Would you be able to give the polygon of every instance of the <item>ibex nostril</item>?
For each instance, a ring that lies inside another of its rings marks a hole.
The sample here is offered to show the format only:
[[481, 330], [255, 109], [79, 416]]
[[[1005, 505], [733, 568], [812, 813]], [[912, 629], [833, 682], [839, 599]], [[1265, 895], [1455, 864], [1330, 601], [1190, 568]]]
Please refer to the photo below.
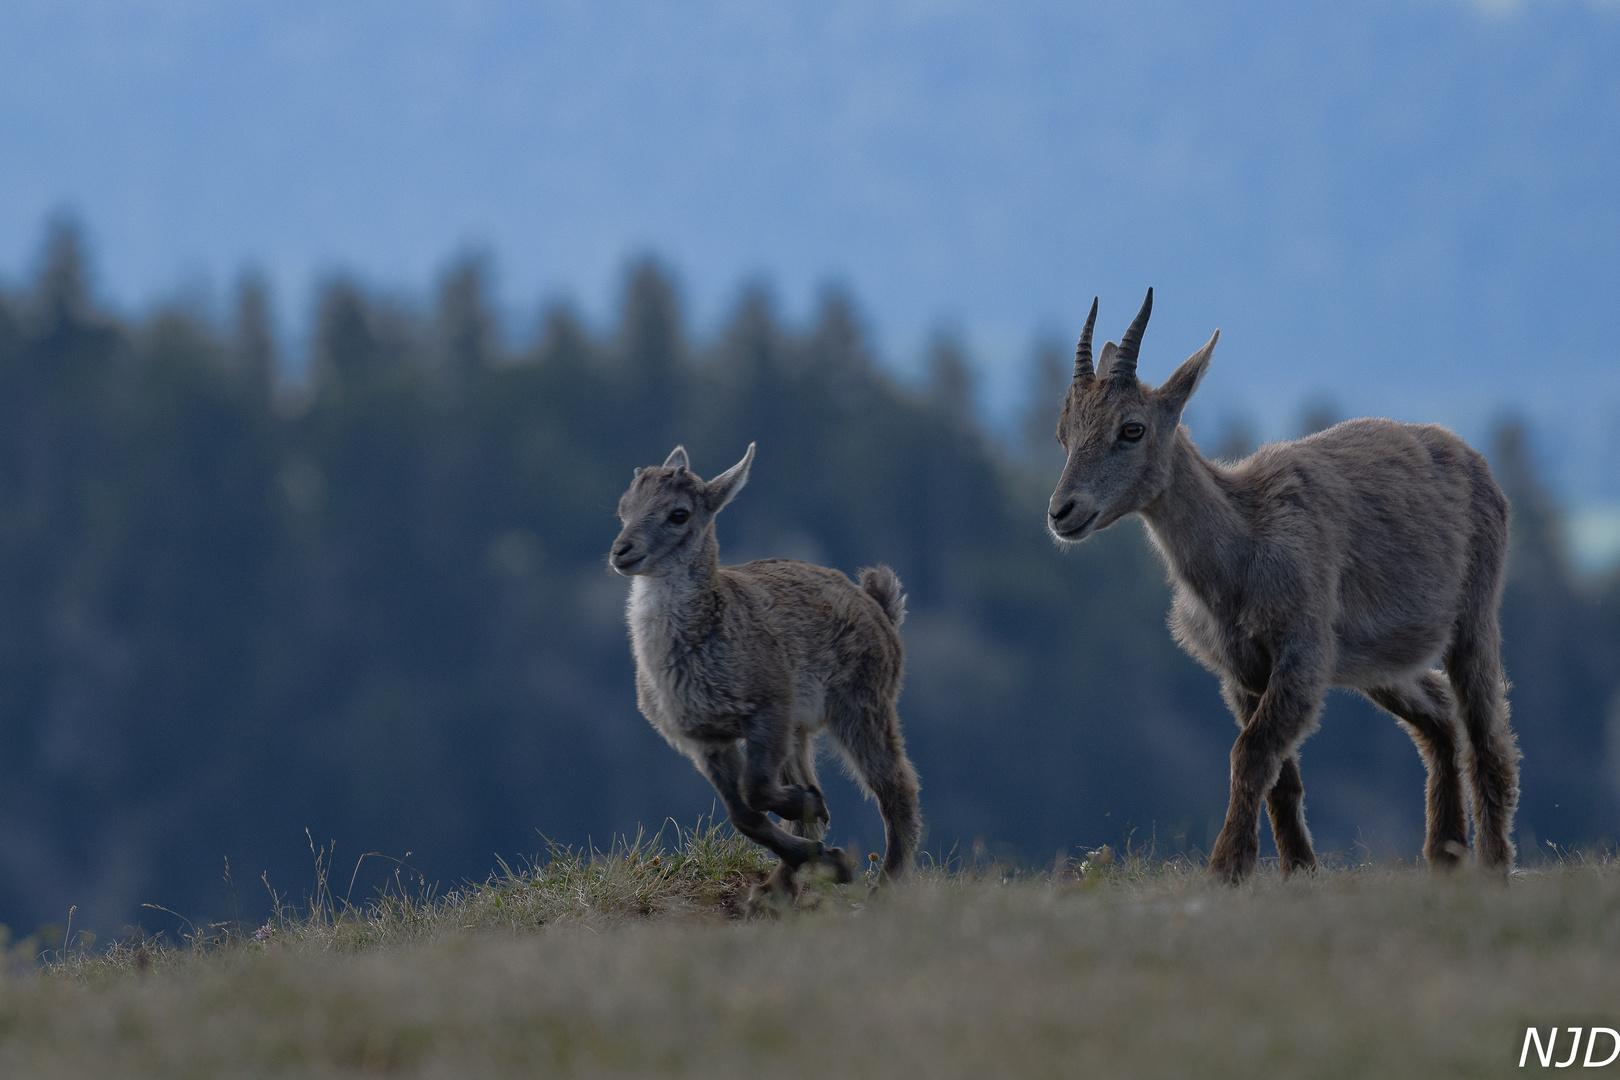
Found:
[[1075, 507], [1075, 501], [1071, 499], [1062, 504], [1064, 505], [1058, 509], [1050, 512], [1050, 516], [1054, 522], [1060, 521], [1068, 515]]
[[621, 557], [629, 553], [633, 546], [628, 542], [624, 542], [615, 547], [613, 553], [617, 557]]

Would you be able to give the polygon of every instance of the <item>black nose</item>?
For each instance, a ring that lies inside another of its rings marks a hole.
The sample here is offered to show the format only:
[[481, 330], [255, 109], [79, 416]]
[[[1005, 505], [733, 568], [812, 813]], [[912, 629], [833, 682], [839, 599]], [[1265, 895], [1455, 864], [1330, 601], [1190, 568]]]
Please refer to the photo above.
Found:
[[1059, 509], [1049, 512], [1051, 519], [1055, 522], [1060, 521], [1068, 515], [1075, 507], [1075, 500], [1071, 499], [1063, 504]]
[[632, 548], [632, 543], [625, 541], [616, 546], [613, 550], [614, 557], [621, 557], [629, 553]]

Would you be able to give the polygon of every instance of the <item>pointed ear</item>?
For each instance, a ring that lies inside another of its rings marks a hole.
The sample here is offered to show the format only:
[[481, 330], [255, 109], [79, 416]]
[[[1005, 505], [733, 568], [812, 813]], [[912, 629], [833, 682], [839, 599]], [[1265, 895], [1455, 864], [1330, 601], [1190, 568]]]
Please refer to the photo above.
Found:
[[705, 501], [711, 513], [716, 513], [731, 501], [747, 482], [755, 452], [755, 444], [751, 442], [742, 460], [726, 471], [707, 483], [705, 491]]
[[690, 469], [689, 460], [684, 447], [678, 445], [671, 453], [663, 464], [663, 468]]
[[1099, 378], [1107, 378], [1118, 353], [1118, 344], [1112, 341], [1108, 341], [1103, 346], [1098, 359], [1097, 369]]
[[1173, 414], [1179, 417], [1208, 368], [1214, 348], [1219, 338], [1218, 328], [1207, 343], [1184, 362], [1156, 391], [1156, 395]]

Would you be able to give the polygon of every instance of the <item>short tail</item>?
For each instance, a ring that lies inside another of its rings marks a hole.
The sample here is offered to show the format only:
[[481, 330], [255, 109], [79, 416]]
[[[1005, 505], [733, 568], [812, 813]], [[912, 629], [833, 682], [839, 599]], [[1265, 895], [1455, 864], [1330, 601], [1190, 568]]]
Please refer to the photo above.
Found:
[[894, 571], [886, 565], [880, 564], [860, 570], [858, 576], [861, 588], [876, 600], [894, 626], [898, 627], [903, 623], [906, 613], [906, 596], [902, 591], [902, 585]]

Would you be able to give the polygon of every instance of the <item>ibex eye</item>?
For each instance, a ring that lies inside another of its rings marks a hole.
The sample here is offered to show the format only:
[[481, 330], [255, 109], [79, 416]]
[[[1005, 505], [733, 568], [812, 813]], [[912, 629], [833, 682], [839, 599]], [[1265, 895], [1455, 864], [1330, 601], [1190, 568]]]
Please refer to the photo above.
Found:
[[1124, 425], [1121, 430], [1120, 436], [1122, 440], [1129, 442], [1134, 442], [1140, 440], [1143, 436], [1145, 432], [1145, 428], [1143, 424], [1135, 422], [1131, 422]]
[[678, 508], [669, 515], [669, 522], [676, 524], [681, 524], [687, 521], [690, 515], [689, 511], [683, 508]]

